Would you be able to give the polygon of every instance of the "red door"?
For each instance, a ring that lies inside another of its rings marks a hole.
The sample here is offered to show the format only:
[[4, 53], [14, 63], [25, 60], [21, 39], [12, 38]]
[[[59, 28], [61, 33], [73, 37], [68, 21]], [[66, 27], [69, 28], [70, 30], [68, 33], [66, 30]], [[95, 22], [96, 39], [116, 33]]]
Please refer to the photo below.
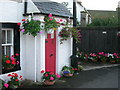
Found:
[[47, 39], [45, 39], [45, 71], [47, 71], [51, 72], [56, 73], [56, 32], [54, 32], [54, 38], [51, 38], [51, 34], [47, 34]]

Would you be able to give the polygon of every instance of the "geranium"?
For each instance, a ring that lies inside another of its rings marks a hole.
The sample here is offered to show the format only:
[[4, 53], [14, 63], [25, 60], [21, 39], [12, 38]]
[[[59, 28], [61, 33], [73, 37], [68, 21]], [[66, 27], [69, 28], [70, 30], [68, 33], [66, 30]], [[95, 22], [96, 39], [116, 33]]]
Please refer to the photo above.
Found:
[[42, 30], [41, 25], [41, 21], [39, 20], [33, 19], [33, 16], [30, 21], [28, 19], [24, 20], [21, 21], [23, 21], [22, 25], [22, 29], [20, 30], [24, 33], [22, 34], [28, 34], [34, 36], [34, 37]]
[[20, 74], [20, 76], [16, 73], [11, 73], [13, 74], [8, 74], [8, 77], [10, 77], [10, 81], [9, 82], [8, 80], [9, 88], [13, 88], [15, 85], [17, 87], [21, 85], [22, 76]]
[[14, 66], [20, 64], [17, 62], [20, 62], [16, 60], [16, 57], [20, 55], [17, 54], [15, 57], [15, 55], [9, 56], [11, 57], [7, 56], [2, 56], [2, 65], [3, 69], [12, 69]]
[[43, 75], [42, 79], [51, 81], [55, 81], [57, 79], [61, 77], [59, 76], [61, 75], [57, 74], [56, 75], [51, 72], [45, 72]]

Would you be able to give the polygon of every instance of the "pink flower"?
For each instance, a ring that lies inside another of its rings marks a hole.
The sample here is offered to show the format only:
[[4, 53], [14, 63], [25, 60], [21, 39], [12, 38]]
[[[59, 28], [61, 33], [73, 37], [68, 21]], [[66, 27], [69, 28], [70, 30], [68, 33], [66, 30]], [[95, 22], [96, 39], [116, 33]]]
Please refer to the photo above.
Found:
[[17, 65], [21, 62], [17, 61]]
[[26, 30], [24, 29], [20, 30], [23, 32]]
[[45, 74], [46, 78], [48, 75], [49, 74]]
[[39, 33], [42, 34], [44, 32], [40, 31]]
[[56, 75], [58, 79], [59, 78], [62, 77], [58, 74]]
[[54, 80], [54, 77], [50, 77], [50, 80]]
[[50, 18], [49, 20], [52, 21], [54, 19]]
[[11, 57], [9, 58], [13, 61], [17, 60], [15, 58]]
[[52, 73], [54, 72], [50, 72], [50, 75], [54, 74]]
[[19, 54], [17, 53], [14, 55], [19, 56]]
[[60, 23], [58, 20], [56, 23]]
[[48, 17], [52, 17], [52, 14], [49, 14]]
[[6, 83], [3, 85], [7, 88], [10, 86], [8, 85], [10, 84]]

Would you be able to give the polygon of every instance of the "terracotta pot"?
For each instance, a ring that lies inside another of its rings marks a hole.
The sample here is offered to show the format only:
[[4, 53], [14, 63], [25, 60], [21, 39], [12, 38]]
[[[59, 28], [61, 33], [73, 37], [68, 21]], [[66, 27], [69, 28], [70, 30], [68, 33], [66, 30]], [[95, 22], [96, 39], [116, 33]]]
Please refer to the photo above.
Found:
[[46, 80], [44, 82], [45, 85], [52, 85], [56, 82], [54, 81], [52, 81]]
[[15, 67], [6, 67], [4, 69], [6, 70], [10, 70], [14, 68]]
[[64, 76], [69, 77], [73, 76], [73, 74], [69, 73], [68, 74], [64, 74]]
[[102, 63], [105, 63], [106, 61], [107, 60], [102, 60]]
[[93, 62], [97, 62], [97, 60], [92, 60]]
[[110, 63], [115, 63], [117, 61], [110, 60]]

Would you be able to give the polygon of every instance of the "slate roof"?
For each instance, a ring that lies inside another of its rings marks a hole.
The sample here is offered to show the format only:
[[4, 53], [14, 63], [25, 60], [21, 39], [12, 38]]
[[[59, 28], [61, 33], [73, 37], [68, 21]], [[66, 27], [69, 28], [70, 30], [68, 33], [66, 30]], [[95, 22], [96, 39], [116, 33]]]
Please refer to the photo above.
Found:
[[54, 15], [62, 16], [69, 17], [73, 17], [73, 16], [70, 12], [63, 4], [55, 2], [49, 1], [51, 2], [33, 2], [40, 11], [41, 13], [48, 14], [50, 13]]

